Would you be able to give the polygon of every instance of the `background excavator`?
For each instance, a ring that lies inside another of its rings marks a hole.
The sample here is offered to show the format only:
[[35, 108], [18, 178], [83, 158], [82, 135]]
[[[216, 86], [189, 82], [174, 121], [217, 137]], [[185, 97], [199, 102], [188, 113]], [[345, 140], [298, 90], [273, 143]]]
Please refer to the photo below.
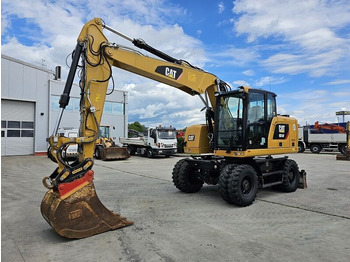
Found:
[[[101, 19], [95, 18], [84, 25], [78, 38], [65, 88], [59, 102], [60, 112], [52, 135], [48, 139], [52, 153], [58, 165], [51, 175], [43, 179], [43, 185], [49, 189], [41, 202], [41, 214], [59, 235], [69, 238], [81, 238], [130, 225], [134, 223], [110, 211], [101, 203], [96, 194], [93, 181], [93, 157], [96, 141], [99, 137], [99, 129], [108, 83], [112, 76], [112, 66], [170, 85], [191, 95], [198, 95], [205, 106], [206, 125], [203, 133], [203, 125], [197, 125], [186, 130], [186, 149], [189, 153], [196, 151], [204, 153], [180, 160], [175, 166], [172, 174], [174, 185], [183, 192], [191, 193], [199, 191], [205, 183], [218, 184], [219, 192], [225, 201], [241, 206], [248, 206], [255, 200], [258, 187], [262, 188], [277, 185], [285, 192], [294, 192], [299, 185], [305, 186], [305, 171], [300, 171], [296, 162], [285, 157], [272, 158], [272, 155], [298, 152], [297, 120], [292, 117], [277, 115], [275, 94], [271, 92], [243, 87], [233, 90], [216, 76], [200, 69], [183, 60], [176, 59], [146, 44], [143, 40], [130, 38], [104, 24]], [[77, 68], [81, 69], [80, 76], [81, 99], [80, 108], [81, 116], [79, 136], [74, 138], [58, 136], [57, 132], [63, 112], [69, 101], [70, 92]], [[133, 49], [110, 43], [103, 33], [104, 28], [130, 41], [137, 47], [151, 53], [159, 58], [148, 57]], [[78, 144], [78, 159], [72, 163], [67, 163], [61, 156], [62, 149], [71, 144]], [[197, 149], [198, 144], [206, 150]]]
[[346, 133], [346, 128], [343, 127], [339, 125], [326, 123], [324, 124], [319, 124], [318, 120], [314, 125], [314, 129], [321, 133], [323, 129], [324, 130], [328, 130], [335, 131], [341, 133]]

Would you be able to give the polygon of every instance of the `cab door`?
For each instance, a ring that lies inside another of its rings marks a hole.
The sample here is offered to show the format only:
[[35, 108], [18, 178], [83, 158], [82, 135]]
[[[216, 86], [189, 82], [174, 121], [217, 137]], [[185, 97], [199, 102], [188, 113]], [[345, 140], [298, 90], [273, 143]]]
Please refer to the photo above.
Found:
[[253, 90], [255, 91], [249, 92], [249, 97], [247, 105], [247, 114], [246, 143], [247, 149], [262, 148], [268, 148], [268, 135], [272, 119], [276, 114], [276, 109], [275, 94], [262, 91], [258, 90]]

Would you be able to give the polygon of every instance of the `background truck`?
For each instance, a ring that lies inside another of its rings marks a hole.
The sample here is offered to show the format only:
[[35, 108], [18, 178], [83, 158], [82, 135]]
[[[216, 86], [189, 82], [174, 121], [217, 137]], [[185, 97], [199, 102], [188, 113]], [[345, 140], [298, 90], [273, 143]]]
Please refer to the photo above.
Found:
[[302, 127], [299, 127], [298, 134], [299, 140], [298, 142], [299, 152], [304, 152], [306, 148], [309, 148], [312, 153], [319, 153], [323, 150], [337, 150], [345, 155], [346, 143], [345, 123], [333, 124], [320, 124], [316, 121], [315, 125], [311, 125]]
[[177, 146], [176, 129], [172, 127], [164, 127], [160, 126], [155, 128], [147, 128], [143, 134], [138, 132], [134, 132], [135, 137], [127, 138], [119, 138], [120, 143], [127, 147], [131, 155], [135, 155], [135, 153], [152, 158], [156, 155], [163, 155], [167, 157], [176, 153], [177, 153]]

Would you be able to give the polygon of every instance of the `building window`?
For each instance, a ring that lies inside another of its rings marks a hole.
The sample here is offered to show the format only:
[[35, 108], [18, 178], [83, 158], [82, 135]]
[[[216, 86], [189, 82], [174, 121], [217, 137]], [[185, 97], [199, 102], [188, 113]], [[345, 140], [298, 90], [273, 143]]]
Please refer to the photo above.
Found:
[[112, 114], [112, 102], [105, 102], [104, 109], [104, 113], [107, 114]]
[[[106, 101], [104, 105], [104, 109], [103, 113], [105, 114], [120, 115], [124, 115], [124, 104], [119, 102], [108, 102]], [[69, 103], [65, 109], [67, 111], [75, 112], [79, 112], [80, 108], [80, 99], [78, 98], [71, 97], [69, 101]], [[59, 109], [59, 101], [60, 97], [56, 95], [51, 95], [51, 110], [58, 111]]]
[[73, 111], [79, 112], [80, 108], [80, 99], [76, 98], [71, 99], [74, 101], [72, 101], [73, 105]]
[[34, 122], [30, 121], [6, 121], [2, 120], [2, 126], [3, 130], [1, 130], [1, 137], [34, 137]]
[[105, 102], [104, 111], [105, 114], [119, 115], [123, 115], [124, 113], [124, 105], [123, 103], [113, 102]]
[[59, 99], [60, 97], [55, 95], [51, 95], [51, 110], [59, 110]]
[[124, 104], [122, 103], [113, 103], [112, 108], [112, 113], [115, 115], [123, 115], [124, 113]]
[[34, 130], [21, 130], [21, 137], [34, 137]]
[[7, 137], [20, 137], [20, 130], [7, 130]]
[[35, 129], [34, 128], [34, 122], [24, 121], [22, 121], [21, 124], [21, 128]]
[[8, 128], [20, 128], [20, 121], [8, 121]]

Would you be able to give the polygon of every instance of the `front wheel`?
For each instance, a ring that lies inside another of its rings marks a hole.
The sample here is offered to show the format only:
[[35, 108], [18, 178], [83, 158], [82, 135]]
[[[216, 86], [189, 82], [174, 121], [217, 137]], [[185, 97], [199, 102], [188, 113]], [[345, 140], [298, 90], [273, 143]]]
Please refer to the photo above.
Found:
[[338, 147], [339, 152], [344, 155], [346, 155], [346, 144], [339, 144]]
[[101, 153], [102, 149], [101, 146], [97, 146], [96, 145], [94, 154], [96, 159], [101, 159], [102, 151]]
[[150, 149], [147, 149], [147, 153], [146, 151], [147, 154], [148, 159], [149, 158], [153, 158], [154, 156], [152, 149], [148, 148]]
[[188, 193], [194, 193], [199, 191], [202, 187], [204, 182], [193, 175], [189, 164], [184, 158], [176, 163], [173, 169], [172, 176], [173, 182], [176, 188], [177, 188], [181, 191]]
[[219, 190], [223, 199], [229, 203], [244, 207], [252, 204], [255, 200], [257, 194], [258, 184], [258, 179], [257, 174], [255, 170], [252, 166], [248, 165], [242, 165], [228, 164], [223, 170], [220, 175], [219, 182]]

